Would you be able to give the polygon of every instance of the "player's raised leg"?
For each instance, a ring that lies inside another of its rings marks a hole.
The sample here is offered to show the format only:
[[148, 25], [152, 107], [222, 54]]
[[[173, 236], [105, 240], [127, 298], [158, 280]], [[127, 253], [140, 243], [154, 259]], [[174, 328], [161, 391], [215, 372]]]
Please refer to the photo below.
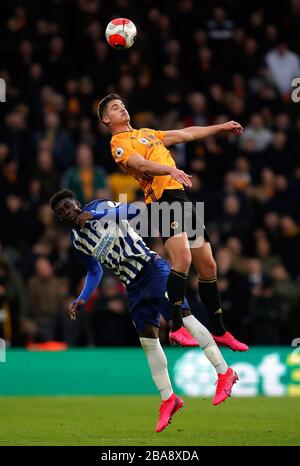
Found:
[[173, 416], [178, 410], [182, 408], [184, 404], [182, 399], [174, 393], [171, 383], [167, 367], [167, 360], [164, 352], [160, 344], [158, 328], [152, 325], [147, 325], [142, 332], [139, 332], [140, 340], [142, 346], [145, 352], [149, 365], [152, 377], [155, 384], [161, 395], [162, 401], [160, 406], [158, 422], [156, 428], [156, 432], [160, 432], [166, 428], [171, 421]]
[[169, 337], [171, 343], [178, 344], [184, 346], [197, 346], [197, 342], [191, 337], [184, 327], [182, 316], [182, 307], [186, 292], [187, 275], [190, 267], [192, 258], [186, 233], [182, 233], [181, 235], [169, 237], [165, 242], [165, 248], [171, 264], [171, 270], [167, 282], [167, 292], [169, 301], [171, 306], [172, 316], [172, 322], [171, 331]]
[[221, 404], [231, 393], [232, 388], [234, 384], [238, 379], [236, 372], [229, 368], [220, 351], [210, 333], [190, 312], [189, 310], [183, 310], [183, 321], [185, 326], [197, 341], [199, 345], [203, 350], [204, 353], [207, 358], [215, 368], [218, 376], [216, 391], [213, 401], [214, 405]]
[[192, 248], [191, 250], [193, 263], [198, 274], [199, 282], [199, 292], [201, 299], [209, 314], [212, 326], [212, 333], [215, 340], [219, 346], [225, 346], [230, 348], [235, 351], [246, 351], [249, 349], [247, 345], [239, 341], [230, 333], [226, 329], [223, 323], [221, 301], [217, 285], [217, 268], [216, 263], [213, 257], [212, 250], [209, 242], [205, 241], [199, 248]]

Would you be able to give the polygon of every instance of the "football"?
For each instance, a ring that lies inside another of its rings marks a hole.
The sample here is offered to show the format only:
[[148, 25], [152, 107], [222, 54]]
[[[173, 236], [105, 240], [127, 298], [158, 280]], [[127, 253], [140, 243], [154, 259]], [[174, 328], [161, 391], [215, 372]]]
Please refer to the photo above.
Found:
[[130, 20], [126, 18], [116, 18], [111, 21], [107, 26], [105, 34], [108, 42], [110, 46], [116, 49], [121, 50], [127, 49], [131, 47], [135, 41], [137, 33], [136, 25]]

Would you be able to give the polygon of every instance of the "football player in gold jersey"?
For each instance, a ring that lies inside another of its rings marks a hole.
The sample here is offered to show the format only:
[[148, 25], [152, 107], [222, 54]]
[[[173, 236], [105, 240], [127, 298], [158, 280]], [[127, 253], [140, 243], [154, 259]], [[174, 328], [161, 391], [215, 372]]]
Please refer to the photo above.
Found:
[[222, 132], [231, 132], [237, 135], [243, 134], [243, 127], [233, 120], [223, 124], [201, 127], [193, 126], [179, 130], [161, 131], [145, 128], [136, 130], [131, 127], [129, 114], [120, 96], [116, 94], [109, 94], [100, 101], [98, 107], [98, 117], [108, 128], [112, 134], [111, 143], [111, 149], [114, 159], [121, 168], [138, 180], [144, 192], [147, 207], [151, 208], [151, 204], [166, 202], [170, 204], [177, 201], [182, 205], [183, 218], [170, 217], [170, 227], [167, 235], [162, 229], [160, 221], [158, 227], [171, 263], [171, 271], [168, 279], [167, 288], [168, 298], [172, 307], [172, 328], [170, 334], [170, 342], [188, 346], [190, 342], [190, 336], [183, 326], [181, 310], [186, 291], [186, 279], [192, 261], [199, 277], [199, 291], [201, 299], [209, 313], [212, 325], [212, 334], [218, 344], [229, 347], [234, 350], [245, 351], [249, 348], [234, 338], [226, 329], [223, 322], [220, 298], [217, 286], [217, 269], [207, 233], [204, 228], [204, 239], [199, 247], [190, 248], [184, 222], [187, 216], [197, 217], [196, 208], [188, 209], [190, 202], [184, 188], [192, 185], [191, 177], [182, 170], [178, 169], [167, 147], [171, 145], [193, 141], [218, 134]]

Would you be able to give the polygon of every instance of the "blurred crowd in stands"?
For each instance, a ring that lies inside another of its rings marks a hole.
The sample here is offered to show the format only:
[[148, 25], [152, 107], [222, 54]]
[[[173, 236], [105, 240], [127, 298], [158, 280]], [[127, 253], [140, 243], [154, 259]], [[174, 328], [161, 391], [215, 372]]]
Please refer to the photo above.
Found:
[[[126, 295], [120, 282], [108, 273], [75, 322], [69, 320], [66, 310], [82, 286], [85, 271], [73, 256], [69, 233], [54, 217], [48, 203], [49, 197], [60, 187], [72, 188], [83, 205], [95, 197], [118, 200], [119, 194], [126, 193], [129, 202], [143, 198], [136, 181], [118, 170], [110, 154], [108, 130], [96, 120], [97, 101], [108, 92], [117, 91], [125, 100], [132, 117], [132, 126], [172, 129], [193, 125], [210, 125], [234, 119], [246, 128], [242, 137], [220, 136], [171, 148], [179, 167], [193, 175], [193, 185], [189, 192], [191, 199], [205, 202], [205, 222], [215, 251], [225, 322], [235, 336], [250, 344], [288, 344], [300, 334], [300, 104], [292, 100], [292, 80], [300, 75], [300, 0], [281, 2], [224, 0], [220, 2], [189, 0], [58, 0], [44, 1], [6, 0], [1, 3], [0, 34], [0, 77], [6, 81], [6, 102], [0, 105], [0, 333], [13, 347], [59, 340], [71, 346], [117, 345], [136, 345], [138, 340], [127, 309]], [[137, 24], [138, 38], [132, 49], [121, 53], [108, 47], [104, 37], [105, 25], [114, 17], [128, 17]], [[209, 326], [207, 316], [198, 296], [197, 278], [191, 270], [188, 294], [193, 311]], [[156, 238], [151, 247], [163, 255], [162, 242]], [[167, 324], [162, 321], [161, 339], [167, 344]]]

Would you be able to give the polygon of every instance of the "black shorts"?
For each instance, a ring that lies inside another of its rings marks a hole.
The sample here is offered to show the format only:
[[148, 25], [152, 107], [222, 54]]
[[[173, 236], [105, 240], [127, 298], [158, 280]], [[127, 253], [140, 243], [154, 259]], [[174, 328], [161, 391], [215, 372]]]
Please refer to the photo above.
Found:
[[[160, 199], [147, 205], [148, 215], [148, 228], [149, 236], [153, 236], [153, 231], [158, 231], [164, 243], [169, 238], [180, 234], [186, 231], [190, 244], [198, 238], [202, 238], [209, 243], [209, 237], [206, 231], [203, 221], [203, 213], [195, 203], [190, 201], [185, 191], [178, 189], [172, 190], [164, 190], [164, 191]], [[169, 205], [172, 205], [172, 208], [166, 212], [162, 203]]]

